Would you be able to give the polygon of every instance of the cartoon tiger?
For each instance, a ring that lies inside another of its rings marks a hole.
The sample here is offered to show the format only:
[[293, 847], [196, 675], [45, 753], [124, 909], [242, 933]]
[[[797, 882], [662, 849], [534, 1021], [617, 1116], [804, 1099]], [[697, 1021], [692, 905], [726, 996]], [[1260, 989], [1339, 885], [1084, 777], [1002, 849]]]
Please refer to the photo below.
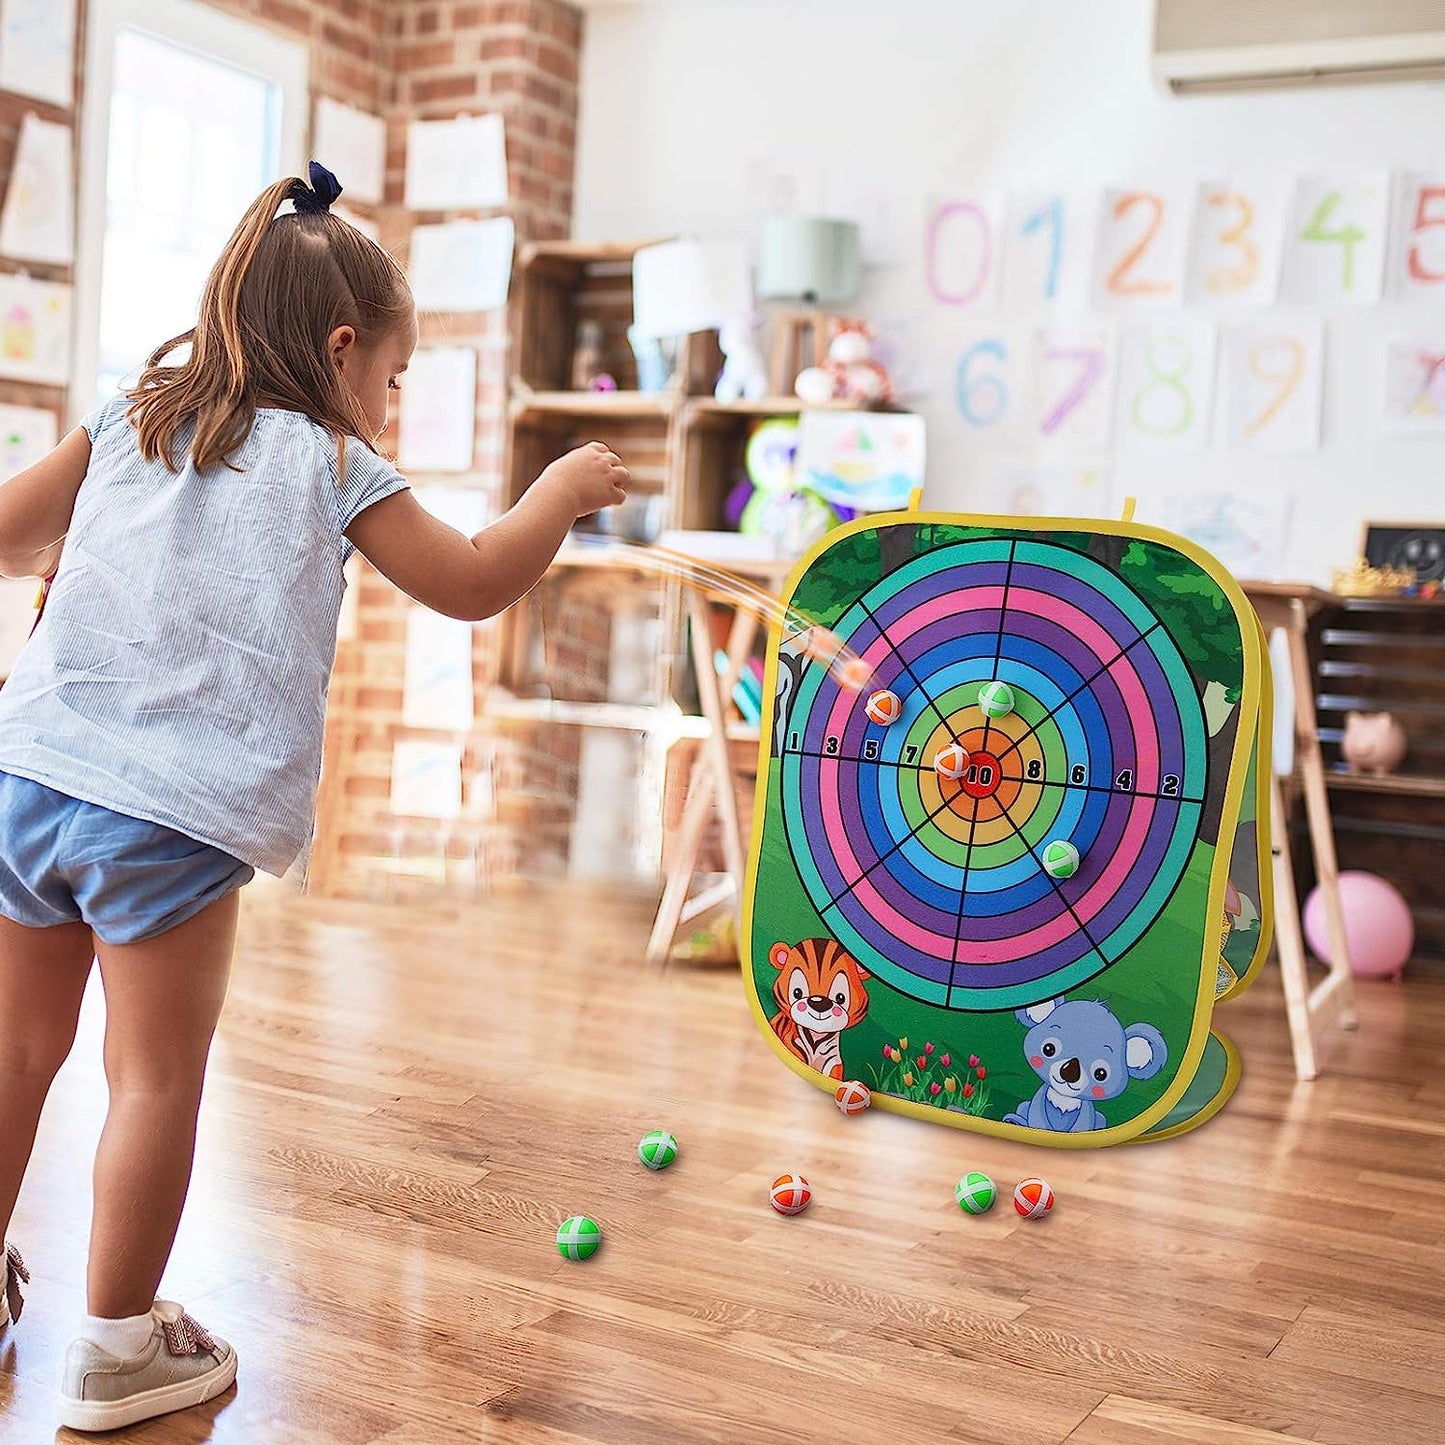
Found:
[[780, 1040], [810, 1068], [841, 1082], [845, 1077], [839, 1044], [840, 1032], [862, 1021], [868, 1010], [868, 996], [863, 982], [870, 976], [834, 939], [808, 938], [793, 946], [780, 942], [771, 947], [769, 958], [778, 975], [772, 990], [780, 1012], [769, 1021]]

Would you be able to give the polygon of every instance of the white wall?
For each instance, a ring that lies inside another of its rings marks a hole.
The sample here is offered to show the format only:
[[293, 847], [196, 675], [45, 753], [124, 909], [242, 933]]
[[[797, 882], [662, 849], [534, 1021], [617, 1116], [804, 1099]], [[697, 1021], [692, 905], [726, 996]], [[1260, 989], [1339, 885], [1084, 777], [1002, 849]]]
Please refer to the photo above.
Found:
[[[898, 327], [908, 371], [931, 393], [917, 402], [930, 427], [929, 505], [951, 508], [979, 505], [990, 457], [969, 434], [952, 403], [952, 370], [975, 319], [946, 315], [924, 292], [922, 236], [930, 202], [981, 190], [1064, 189], [1228, 179], [1232, 172], [1265, 168], [1285, 185], [1299, 172], [1427, 168], [1445, 164], [1445, 88], [1419, 85], [1185, 100], [1162, 97], [1148, 76], [1150, 0], [645, 0], [589, 9], [582, 70], [576, 233], [589, 239], [752, 231], [768, 208], [860, 213], [874, 262], [858, 312]], [[1378, 422], [1383, 340], [1419, 334], [1422, 318], [1389, 301], [1377, 308], [1328, 311], [1324, 443], [1319, 453], [1279, 458], [1240, 457], [1220, 449], [1161, 461], [1112, 454], [1114, 496], [1139, 495], [1143, 516], [1163, 488], [1287, 491], [1297, 499], [1283, 574], [1327, 582], [1330, 568], [1354, 559], [1361, 519], [1445, 519], [1445, 439], [1384, 437]]]

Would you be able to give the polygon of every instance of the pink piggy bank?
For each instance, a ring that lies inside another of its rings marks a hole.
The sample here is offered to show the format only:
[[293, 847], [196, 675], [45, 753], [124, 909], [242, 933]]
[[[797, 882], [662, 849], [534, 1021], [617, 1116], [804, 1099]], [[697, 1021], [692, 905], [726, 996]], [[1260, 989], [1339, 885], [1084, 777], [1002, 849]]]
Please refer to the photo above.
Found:
[[1407, 749], [1407, 739], [1404, 730], [1391, 713], [1362, 713], [1354, 711], [1347, 713], [1341, 751], [1352, 772], [1382, 776], [1394, 770], [1405, 756]]

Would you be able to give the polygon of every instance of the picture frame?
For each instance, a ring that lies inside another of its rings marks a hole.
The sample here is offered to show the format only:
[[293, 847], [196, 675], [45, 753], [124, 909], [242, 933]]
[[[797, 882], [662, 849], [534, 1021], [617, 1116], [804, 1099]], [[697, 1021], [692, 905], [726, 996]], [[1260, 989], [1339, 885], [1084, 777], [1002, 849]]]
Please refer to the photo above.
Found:
[[1431, 522], [1366, 521], [1363, 526], [1360, 555], [1368, 565], [1378, 568], [1396, 568], [1415, 572], [1417, 582], [1445, 582], [1445, 520]]

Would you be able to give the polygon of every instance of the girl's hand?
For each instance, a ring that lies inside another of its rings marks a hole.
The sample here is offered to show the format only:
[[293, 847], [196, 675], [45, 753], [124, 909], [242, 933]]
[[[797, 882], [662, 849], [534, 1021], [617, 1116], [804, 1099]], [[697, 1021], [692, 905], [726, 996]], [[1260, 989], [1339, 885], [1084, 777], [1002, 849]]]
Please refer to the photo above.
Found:
[[630, 473], [618, 456], [602, 443], [594, 441], [577, 448], [550, 464], [539, 477], [537, 485], [561, 491], [568, 497], [576, 517], [583, 517], [626, 501]]

